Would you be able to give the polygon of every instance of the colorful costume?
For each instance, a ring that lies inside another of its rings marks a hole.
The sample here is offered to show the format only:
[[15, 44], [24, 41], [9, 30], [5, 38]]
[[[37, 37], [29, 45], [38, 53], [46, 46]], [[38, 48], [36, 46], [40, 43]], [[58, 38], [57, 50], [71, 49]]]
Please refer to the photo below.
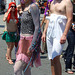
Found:
[[[5, 28], [5, 32], [3, 33], [2, 38], [4, 40], [6, 40], [6, 42], [18, 42], [19, 40], [19, 35], [18, 37], [16, 31], [18, 30], [16, 29], [14, 30], [14, 27], [16, 28], [16, 24], [18, 23], [17, 12], [17, 8], [15, 8], [15, 14], [14, 12], [15, 18], [15, 20], [12, 19], [11, 14], [11, 10], [10, 13], [8, 15]], [[17, 5], [13, 2], [11, 2], [10, 4], [9, 2], [9, 7], [7, 11], [8, 13], [8, 11], [11, 7], [12, 3], [13, 4], [16, 6]], [[15, 31], [11, 32], [10, 32], [12, 29]]]
[[[39, 11], [38, 7], [34, 4], [31, 5], [29, 10], [30, 10], [30, 12], [28, 11], [24, 11], [21, 18], [21, 30], [20, 34], [21, 34], [20, 38], [18, 51], [17, 54], [16, 61], [22, 60], [23, 61], [26, 63], [29, 63], [31, 57], [32, 57], [31, 64], [31, 66], [33, 66], [33, 62], [34, 62], [36, 67], [37, 67], [41, 65], [40, 58], [40, 54], [39, 56], [40, 52], [40, 47], [41, 37], [40, 22], [40, 18]], [[28, 55], [27, 51], [31, 51], [32, 52], [31, 56], [28, 56]], [[23, 36], [23, 34], [29, 34], [32, 36]]]

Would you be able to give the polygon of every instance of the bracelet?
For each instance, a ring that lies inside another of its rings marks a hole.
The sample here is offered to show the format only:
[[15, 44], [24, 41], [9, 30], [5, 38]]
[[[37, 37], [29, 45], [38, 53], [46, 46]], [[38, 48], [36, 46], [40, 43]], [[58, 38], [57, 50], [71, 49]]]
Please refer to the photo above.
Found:
[[75, 25], [73, 22], [72, 25]]

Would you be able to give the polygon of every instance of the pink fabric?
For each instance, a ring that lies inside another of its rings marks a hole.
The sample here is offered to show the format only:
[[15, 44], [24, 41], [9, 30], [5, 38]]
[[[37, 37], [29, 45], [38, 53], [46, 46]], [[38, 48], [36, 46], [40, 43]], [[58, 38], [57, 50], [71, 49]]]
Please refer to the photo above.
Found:
[[[33, 36], [28, 37], [27, 35], [27, 37], [23, 36], [21, 36], [20, 39], [19, 44], [18, 51], [16, 55], [16, 61], [21, 60], [25, 62], [26, 63], [28, 63], [30, 59], [31, 58], [27, 56], [27, 51], [28, 51], [32, 41], [33, 37]], [[40, 54], [39, 52], [38, 58], [36, 58], [35, 62], [34, 62], [36, 67], [41, 66]]]
[[16, 61], [22, 60], [23, 61], [27, 63], [29, 62], [29, 58], [24, 54], [22, 53], [17, 55], [16, 56]]
[[31, 44], [33, 36], [28, 37], [20, 36], [20, 38], [18, 50], [17, 54], [22, 53], [27, 54], [27, 51], [29, 51], [29, 48]]
[[38, 58], [34, 61], [36, 62], [34, 62], [36, 67], [42, 66], [41, 65], [40, 54], [39, 52]]

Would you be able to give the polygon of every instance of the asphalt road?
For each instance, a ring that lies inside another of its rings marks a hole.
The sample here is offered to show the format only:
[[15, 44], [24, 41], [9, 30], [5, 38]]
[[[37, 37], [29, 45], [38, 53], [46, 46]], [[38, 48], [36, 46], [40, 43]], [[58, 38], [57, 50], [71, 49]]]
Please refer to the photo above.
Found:
[[[1, 36], [3, 35], [1, 35], [3, 32], [5, 24], [2, 20], [3, 19], [3, 15], [0, 15], [0, 75], [14, 75], [14, 74], [13, 66], [15, 65], [9, 65], [7, 59], [6, 61], [5, 57], [7, 46], [5, 41], [1, 39]], [[37, 68], [35, 67], [31, 68], [32, 75], [51, 75], [50, 62], [47, 57], [47, 54], [43, 54], [45, 55], [41, 55], [41, 58], [40, 56], [41, 60], [42, 66], [41, 66]], [[62, 75], [68, 75], [65, 71], [65, 66], [63, 58], [61, 58], [60, 61], [61, 61], [62, 69]], [[14, 48], [12, 52], [12, 58], [14, 62], [15, 60], [15, 55]], [[64, 49], [62, 50], [65, 50], [67, 46], [67, 44], [66, 42]], [[75, 75], [75, 70], [73, 70], [74, 72], [74, 74], [69, 74], [71, 75]], [[41, 15], [41, 20], [43, 16], [44, 15]], [[58, 67], [59, 67], [59, 66], [58, 65]]]

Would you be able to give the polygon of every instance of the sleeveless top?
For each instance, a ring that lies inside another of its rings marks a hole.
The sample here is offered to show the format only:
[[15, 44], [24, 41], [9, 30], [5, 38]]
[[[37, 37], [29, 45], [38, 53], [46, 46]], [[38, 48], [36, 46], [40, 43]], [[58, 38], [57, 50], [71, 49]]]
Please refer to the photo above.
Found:
[[33, 34], [34, 32], [34, 25], [32, 16], [30, 12], [28, 11], [24, 11], [21, 17], [21, 33], [24, 34]]

